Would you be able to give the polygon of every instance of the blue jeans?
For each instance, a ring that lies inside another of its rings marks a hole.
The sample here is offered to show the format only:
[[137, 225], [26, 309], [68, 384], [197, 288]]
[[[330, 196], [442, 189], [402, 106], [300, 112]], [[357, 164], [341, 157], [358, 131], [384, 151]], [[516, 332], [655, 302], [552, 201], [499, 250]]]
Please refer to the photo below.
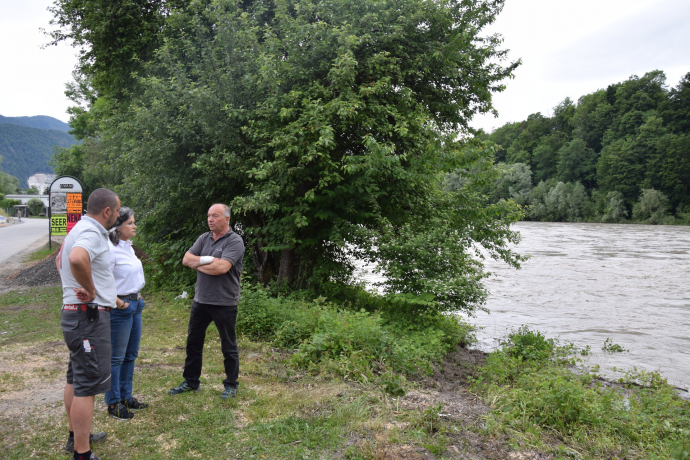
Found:
[[105, 402], [109, 405], [131, 398], [132, 394], [134, 363], [138, 355], [142, 330], [142, 311], [146, 303], [141, 298], [136, 301], [130, 301], [128, 309], [113, 309], [110, 314], [112, 351], [111, 360], [111, 373], [112, 377], [111, 390], [105, 393]]

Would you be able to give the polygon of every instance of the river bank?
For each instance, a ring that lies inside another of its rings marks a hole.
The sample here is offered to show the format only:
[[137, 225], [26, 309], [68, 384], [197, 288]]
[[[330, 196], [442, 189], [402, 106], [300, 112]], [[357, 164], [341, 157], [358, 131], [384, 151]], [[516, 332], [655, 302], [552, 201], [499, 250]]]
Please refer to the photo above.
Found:
[[[275, 458], [280, 459], [564, 459], [568, 458], [603, 459], [672, 458], [677, 438], [690, 432], [688, 403], [679, 403], [657, 376], [653, 376], [650, 389], [640, 389], [631, 383], [613, 385], [596, 377], [571, 373], [575, 355], [554, 350], [533, 357], [541, 342], [525, 333], [530, 345], [489, 354], [459, 346], [446, 352], [440, 360], [433, 360], [427, 372], [404, 375], [393, 371], [385, 361], [374, 361], [367, 368], [358, 353], [333, 355], [328, 359], [305, 366], [295, 359], [313, 342], [305, 340], [290, 348], [278, 347], [280, 332], [259, 340], [240, 333], [241, 388], [236, 400], [221, 401], [223, 367], [217, 332], [212, 327], [207, 338], [208, 349], [200, 393], [171, 397], [165, 393], [181, 380], [189, 301], [173, 299], [177, 293], [148, 292], [141, 349], [135, 374], [135, 397], [152, 404], [148, 410], [138, 412], [134, 420], [125, 423], [107, 417], [102, 396], [97, 397], [94, 428], [108, 432], [110, 438], [96, 450], [103, 459]], [[35, 458], [62, 459], [66, 424], [61, 398], [67, 352], [62, 341], [59, 321], [60, 287], [52, 286], [29, 287], [18, 282], [54, 262], [48, 257], [12, 277], [0, 299], [0, 433], [10, 459]], [[327, 305], [302, 305], [289, 300], [265, 298], [248, 292], [245, 312], [256, 321], [270, 316], [272, 308], [283, 316], [292, 309], [305, 308], [304, 315], [329, 314]], [[338, 314], [368, 329], [374, 326], [368, 315], [350, 316], [343, 311]]]

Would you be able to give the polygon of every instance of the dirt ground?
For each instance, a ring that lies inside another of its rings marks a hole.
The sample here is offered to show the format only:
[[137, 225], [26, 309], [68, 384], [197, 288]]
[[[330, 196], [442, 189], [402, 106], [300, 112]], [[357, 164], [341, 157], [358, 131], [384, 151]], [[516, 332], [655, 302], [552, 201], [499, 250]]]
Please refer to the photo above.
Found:
[[19, 253], [0, 265], [0, 294], [12, 290], [38, 286], [56, 286], [60, 285], [60, 278], [56, 268], [54, 260], [62, 240], [53, 238], [51, 245], [54, 252], [42, 260], [30, 262], [27, 262], [29, 255], [39, 250], [48, 249], [48, 244], [42, 239], [29, 246]]
[[[553, 455], [532, 451], [519, 452], [510, 447], [508, 436], [490, 436], [482, 432], [485, 417], [491, 410], [482, 399], [469, 391], [468, 380], [478, 365], [484, 362], [485, 354], [479, 351], [460, 348], [435, 366], [433, 375], [416, 382], [417, 390], [411, 391], [399, 399], [400, 409], [424, 411], [430, 407], [441, 404], [440, 418], [460, 428], [459, 432], [446, 434], [448, 444], [445, 458], [474, 460], [483, 459], [501, 460], [506, 459], [553, 459]], [[20, 389], [6, 388], [0, 395], [0, 423], [19, 423], [28, 427], [31, 422], [27, 415], [40, 408], [42, 412], [51, 416], [60, 416], [64, 410], [62, 406], [63, 370], [67, 357], [63, 342], [49, 342], [36, 346], [37, 350], [21, 350], [21, 354], [32, 359], [13, 360], [17, 351], [8, 346], [0, 351], [0, 367], [22, 376], [22, 380], [31, 382]], [[60, 286], [60, 280], [54, 261], [60, 242], [53, 242], [54, 252], [41, 261], [24, 262], [30, 253], [48, 246], [44, 243], [32, 246], [0, 267], [0, 293], [37, 286]], [[436, 457], [422, 447], [405, 445], [380, 445], [377, 449], [376, 458], [395, 459], [435, 459]], [[35, 305], [21, 308], [41, 309], [49, 306]]]

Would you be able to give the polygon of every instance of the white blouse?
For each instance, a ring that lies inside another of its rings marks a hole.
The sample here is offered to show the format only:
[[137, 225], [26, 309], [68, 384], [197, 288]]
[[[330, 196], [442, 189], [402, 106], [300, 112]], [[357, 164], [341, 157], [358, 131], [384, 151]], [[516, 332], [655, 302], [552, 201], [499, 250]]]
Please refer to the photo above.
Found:
[[117, 295], [126, 295], [140, 292], [145, 283], [143, 268], [141, 261], [136, 257], [132, 247], [131, 241], [124, 241], [120, 240], [117, 246], [113, 245], [109, 240], [110, 260], [110, 268], [113, 273], [115, 279]]

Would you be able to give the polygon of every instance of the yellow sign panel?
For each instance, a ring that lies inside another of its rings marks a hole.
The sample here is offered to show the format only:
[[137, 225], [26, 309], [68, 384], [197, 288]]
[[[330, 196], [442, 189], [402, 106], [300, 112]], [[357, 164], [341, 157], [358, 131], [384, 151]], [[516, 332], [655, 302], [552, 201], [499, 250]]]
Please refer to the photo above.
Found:
[[51, 230], [51, 235], [67, 235], [67, 215], [63, 214], [61, 215], [52, 215], [50, 220]]

